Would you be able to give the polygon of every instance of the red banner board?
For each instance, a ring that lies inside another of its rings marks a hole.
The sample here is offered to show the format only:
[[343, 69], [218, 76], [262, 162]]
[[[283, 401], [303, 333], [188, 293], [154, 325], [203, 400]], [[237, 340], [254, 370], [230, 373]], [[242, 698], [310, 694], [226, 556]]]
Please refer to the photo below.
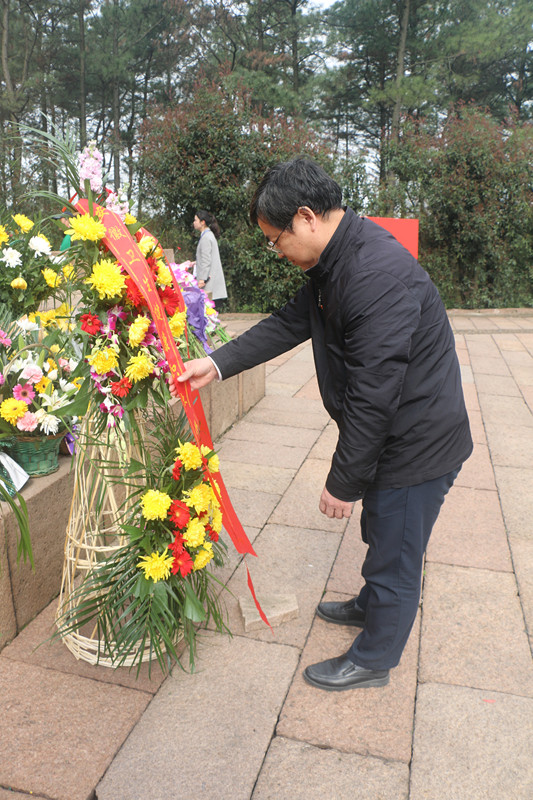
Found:
[[402, 218], [367, 217], [372, 221], [378, 224], [390, 233], [416, 258], [418, 258], [419, 219]]

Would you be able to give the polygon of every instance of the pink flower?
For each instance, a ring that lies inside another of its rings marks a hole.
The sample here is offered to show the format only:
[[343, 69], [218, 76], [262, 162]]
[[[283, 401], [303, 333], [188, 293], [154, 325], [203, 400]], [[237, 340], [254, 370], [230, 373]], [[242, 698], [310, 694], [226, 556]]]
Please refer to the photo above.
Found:
[[68, 359], [63, 358], [59, 358], [58, 360], [58, 364], [63, 370], [67, 374], [71, 372], [71, 368]]
[[12, 343], [12, 341], [3, 330], [0, 329], [0, 344], [2, 344], [7, 347], [9, 347]]
[[43, 375], [42, 371], [37, 365], [33, 364], [28, 364], [24, 369], [20, 375], [20, 379], [32, 384], [38, 383], [42, 379]]
[[38, 424], [38, 419], [36, 415], [28, 411], [27, 411], [22, 418], [19, 419], [16, 424], [19, 430], [24, 431], [31, 432], [35, 430]]
[[35, 396], [35, 392], [32, 387], [30, 383], [23, 384], [25, 385], [17, 384], [13, 389], [13, 395], [15, 399], [23, 401], [29, 406]]

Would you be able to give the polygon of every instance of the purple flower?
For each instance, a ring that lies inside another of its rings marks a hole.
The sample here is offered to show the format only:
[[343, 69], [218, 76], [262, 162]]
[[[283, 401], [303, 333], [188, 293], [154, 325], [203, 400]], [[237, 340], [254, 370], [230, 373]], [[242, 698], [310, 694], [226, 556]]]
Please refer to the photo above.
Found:
[[205, 313], [205, 297], [203, 291], [197, 287], [187, 286], [182, 292], [185, 301], [187, 312], [187, 320], [197, 337], [202, 343], [206, 353], [213, 352], [207, 342], [206, 331], [207, 321]]

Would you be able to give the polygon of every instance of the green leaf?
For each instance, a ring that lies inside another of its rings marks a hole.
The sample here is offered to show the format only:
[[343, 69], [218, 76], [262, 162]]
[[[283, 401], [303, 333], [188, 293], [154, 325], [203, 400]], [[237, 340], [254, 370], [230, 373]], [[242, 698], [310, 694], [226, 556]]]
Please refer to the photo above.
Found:
[[132, 542], [142, 538], [145, 532], [138, 527], [126, 524], [122, 524], [120, 527], [129, 537]]
[[184, 609], [184, 616], [194, 622], [201, 622], [205, 620], [206, 616], [205, 609], [194, 592], [190, 584], [186, 584], [185, 593], [186, 595]]

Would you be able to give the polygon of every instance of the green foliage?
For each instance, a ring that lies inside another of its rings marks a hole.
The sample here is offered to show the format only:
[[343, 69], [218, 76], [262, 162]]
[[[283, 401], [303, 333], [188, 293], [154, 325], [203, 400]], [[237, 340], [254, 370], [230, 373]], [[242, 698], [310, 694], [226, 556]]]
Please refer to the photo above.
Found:
[[441, 133], [419, 123], [406, 125], [401, 143], [390, 151], [390, 164], [399, 179], [382, 187], [379, 203], [393, 207], [396, 215], [420, 216], [420, 260], [437, 284], [448, 307], [501, 307], [533, 305], [533, 185], [532, 181], [533, 145], [533, 125], [510, 119], [501, 126], [489, 115], [474, 108], [461, 107], [449, 115]]

